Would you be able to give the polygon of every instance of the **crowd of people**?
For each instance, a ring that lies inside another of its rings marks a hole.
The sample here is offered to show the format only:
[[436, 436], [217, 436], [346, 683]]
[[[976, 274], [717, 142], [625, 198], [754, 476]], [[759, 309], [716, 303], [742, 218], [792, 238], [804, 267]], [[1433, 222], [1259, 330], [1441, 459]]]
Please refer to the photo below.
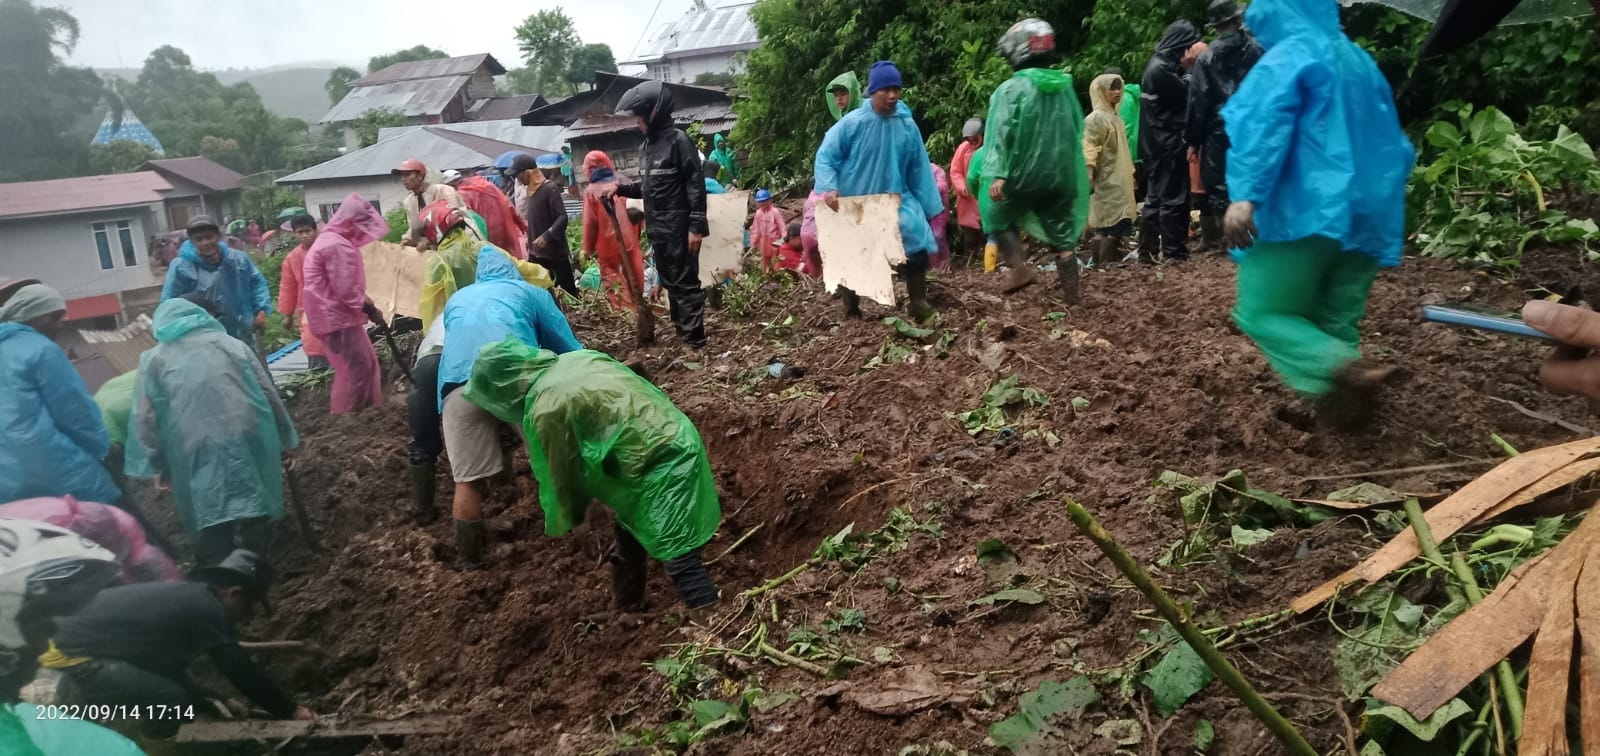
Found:
[[[815, 183], [799, 218], [786, 220], [767, 189], [758, 190], [748, 231], [752, 261], [766, 273], [821, 274], [816, 218], [852, 196], [897, 194], [909, 314], [931, 318], [926, 279], [949, 252], [948, 236], [990, 272], [1005, 264], [1008, 295], [1038, 280], [1023, 235], [1047, 249], [1066, 303], [1080, 303], [1082, 270], [1121, 261], [1123, 242], [1138, 229], [1137, 255], [1149, 262], [1187, 258], [1191, 211], [1199, 211], [1201, 243], [1228, 246], [1238, 264], [1236, 322], [1293, 391], [1318, 399], [1334, 420], [1359, 421], [1385, 371], [1360, 357], [1360, 324], [1375, 275], [1400, 261], [1405, 184], [1415, 158], [1374, 61], [1340, 32], [1336, 6], [1322, 0], [1257, 0], [1244, 12], [1231, 0], [1216, 0], [1209, 9], [1210, 45], [1187, 20], [1170, 25], [1137, 84], [1111, 68], [1089, 79], [1090, 113], [1084, 114], [1071, 76], [1060, 70], [1053, 28], [1033, 18], [1005, 30], [995, 48], [1013, 72], [967, 123], [948, 171], [930, 161], [893, 61], [874, 62], [863, 84], [853, 71], [831, 79], [823, 94], [835, 120], [814, 157]], [[256, 264], [204, 217], [191, 220], [152, 319], [157, 346], [91, 397], [54, 336], [67, 308], [60, 292], [31, 279], [0, 291], [0, 747], [19, 755], [172, 753], [177, 728], [213, 700], [278, 718], [316, 719], [253, 662], [237, 626], [272, 603], [268, 523], [284, 514], [285, 467], [294, 465], [299, 436], [258, 348], [273, 296]], [[707, 158], [674, 122], [671, 89], [655, 81], [628, 90], [618, 106], [644, 134], [638, 182], [624, 180], [607, 154], [514, 156], [500, 185], [447, 170], [437, 182], [419, 159], [393, 169], [405, 189], [406, 241], [426, 253], [419, 307], [423, 332], [406, 401], [414, 517], [420, 527], [437, 520], [438, 457], [448, 456], [456, 555], [464, 569], [489, 563], [483, 501], [511, 479], [514, 447], [526, 447], [548, 536], [570, 533], [597, 501], [614, 514], [612, 603], [621, 611], [643, 608], [649, 559], [663, 563], [692, 619], [711, 611], [720, 593], [699, 552], [722, 522], [707, 449], [690, 419], [635, 366], [582, 346], [556, 297], [579, 297], [562, 189], [584, 178], [580, 259], [594, 259], [609, 304], [639, 313], [639, 344], [655, 339], [647, 283], [654, 272], [684, 350], [708, 345], [698, 254], [707, 229], [707, 196], [741, 180], [736, 152], [721, 136]], [[298, 326], [310, 366], [332, 370], [330, 413], [384, 412], [382, 369], [367, 326], [385, 323], [367, 293], [361, 248], [389, 230], [372, 204], [352, 193], [324, 224], [305, 214], [287, 221], [298, 245], [285, 257], [276, 308]], [[1539, 300], [1523, 310], [1527, 322], [1564, 343], [1540, 374], [1551, 390], [1600, 398], [1600, 314]], [[184, 578], [173, 550], [129, 497], [127, 478], [150, 479], [171, 503], [193, 565]], [[17, 698], [41, 667], [58, 675], [57, 701], [95, 711], [139, 744], [76, 719], [40, 717]], [[186, 667], [204, 655], [249, 703], [198, 687]], [[862, 317], [860, 297], [840, 288], [845, 318]]]

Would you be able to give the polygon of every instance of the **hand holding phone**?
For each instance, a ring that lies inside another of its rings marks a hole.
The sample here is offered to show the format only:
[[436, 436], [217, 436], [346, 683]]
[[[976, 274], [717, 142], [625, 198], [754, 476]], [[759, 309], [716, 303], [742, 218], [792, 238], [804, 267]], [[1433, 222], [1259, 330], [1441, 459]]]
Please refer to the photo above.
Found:
[[1552, 341], [1552, 335], [1532, 326], [1517, 314], [1461, 305], [1431, 305], [1423, 307], [1423, 316], [1425, 320], [1453, 326]]
[[1528, 324], [1559, 342], [1557, 349], [1547, 358], [1540, 371], [1540, 381], [1553, 393], [1585, 396], [1591, 399], [1600, 399], [1600, 356], [1592, 355], [1592, 350], [1600, 347], [1600, 314], [1590, 310], [1545, 300], [1534, 300], [1525, 304], [1522, 312], [1523, 318]]

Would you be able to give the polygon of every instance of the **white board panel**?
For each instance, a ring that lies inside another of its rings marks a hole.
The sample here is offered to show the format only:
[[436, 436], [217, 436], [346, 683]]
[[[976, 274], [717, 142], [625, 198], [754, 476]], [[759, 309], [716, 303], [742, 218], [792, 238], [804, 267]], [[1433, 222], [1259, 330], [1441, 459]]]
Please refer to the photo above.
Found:
[[723, 194], [711, 194], [707, 196], [707, 217], [710, 234], [703, 240], [699, 259], [701, 284], [708, 287], [729, 276], [730, 271], [735, 274], [742, 270], [744, 224], [749, 213], [750, 191], [731, 191]]
[[825, 286], [830, 292], [843, 285], [861, 296], [891, 307], [896, 305], [893, 268], [906, 260], [899, 224], [900, 196], [895, 193], [839, 198], [840, 210], [836, 212], [820, 201], [814, 206]]

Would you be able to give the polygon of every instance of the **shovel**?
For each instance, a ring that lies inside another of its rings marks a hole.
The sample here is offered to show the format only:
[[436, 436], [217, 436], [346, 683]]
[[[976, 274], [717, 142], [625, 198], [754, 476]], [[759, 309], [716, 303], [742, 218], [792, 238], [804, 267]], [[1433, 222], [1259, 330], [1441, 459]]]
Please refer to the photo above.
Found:
[[289, 490], [291, 503], [300, 533], [313, 553], [321, 553], [323, 550], [312, 528], [306, 509], [306, 504], [303, 496], [295, 460], [291, 459], [284, 464], [285, 479]]
[[652, 307], [645, 298], [643, 282], [637, 275], [631, 264], [631, 260], [627, 258], [628, 246], [617, 216], [614, 198], [602, 197], [600, 201], [611, 221], [624, 257], [621, 267], [624, 280], [630, 290], [630, 299], [636, 302], [637, 320], [636, 346], [647, 346], [655, 343], [654, 330], [654, 315]]
[[401, 369], [408, 382], [414, 385], [411, 366], [406, 363], [404, 354], [400, 349], [396, 341], [392, 330], [380, 311], [373, 305], [369, 305], [365, 312], [368, 316], [370, 321], [374, 324], [390, 349], [396, 363]]

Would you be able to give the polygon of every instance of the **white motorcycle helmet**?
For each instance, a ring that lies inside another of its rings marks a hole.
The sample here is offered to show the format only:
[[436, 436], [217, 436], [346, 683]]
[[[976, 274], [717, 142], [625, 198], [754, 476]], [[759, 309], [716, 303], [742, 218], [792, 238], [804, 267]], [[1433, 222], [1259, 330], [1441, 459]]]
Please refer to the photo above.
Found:
[[[115, 557], [112, 552], [67, 529], [37, 521], [0, 518], [0, 680], [20, 686], [28, 681], [16, 682], [16, 677], [33, 672], [33, 657], [39, 650], [30, 646], [30, 633], [40, 621], [75, 609], [110, 583], [116, 573]], [[14, 696], [15, 690], [0, 690], [0, 697]]]

